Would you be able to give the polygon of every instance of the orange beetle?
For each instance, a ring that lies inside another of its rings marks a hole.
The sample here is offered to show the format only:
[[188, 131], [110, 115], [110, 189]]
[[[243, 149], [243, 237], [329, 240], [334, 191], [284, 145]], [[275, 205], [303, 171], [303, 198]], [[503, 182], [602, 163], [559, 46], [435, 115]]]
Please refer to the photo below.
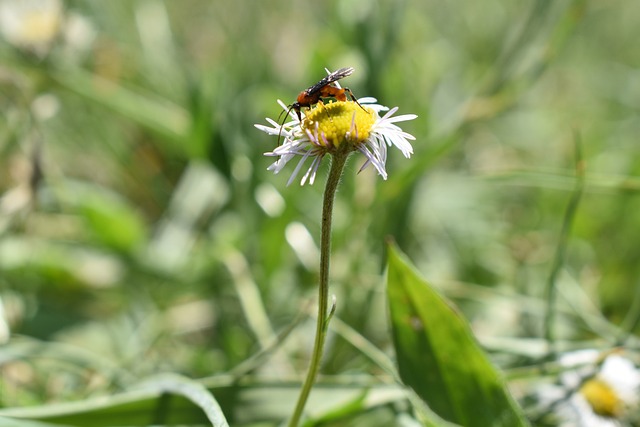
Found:
[[289, 106], [280, 130], [278, 138], [278, 146], [284, 122], [292, 109], [295, 111], [300, 121], [302, 121], [301, 109], [305, 107], [309, 108], [313, 105], [321, 101], [321, 98], [334, 98], [338, 101], [347, 101], [346, 94], [365, 111], [363, 107], [360, 105], [350, 89], [337, 87], [333, 83], [352, 74], [354, 70], [352, 67], [345, 67], [337, 70], [331, 73], [312, 86], [300, 92], [296, 101]]

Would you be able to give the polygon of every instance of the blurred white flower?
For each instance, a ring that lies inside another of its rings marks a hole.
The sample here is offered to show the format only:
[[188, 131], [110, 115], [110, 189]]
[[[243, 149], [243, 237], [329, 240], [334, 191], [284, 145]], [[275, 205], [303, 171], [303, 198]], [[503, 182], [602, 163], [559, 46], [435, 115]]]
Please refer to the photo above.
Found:
[[90, 49], [97, 36], [97, 30], [89, 19], [79, 14], [70, 11], [66, 17], [63, 31], [64, 45], [65, 52], [72, 58], [83, 57]]
[[17, 47], [29, 50], [41, 55], [47, 52], [51, 44], [58, 34], [62, 23], [63, 13], [61, 0], [0, 0], [0, 32], [7, 41]]
[[540, 399], [547, 407], [551, 407], [559, 419], [561, 427], [618, 427], [627, 425], [625, 419], [628, 413], [638, 405], [638, 394], [640, 390], [640, 372], [633, 362], [617, 353], [603, 354], [595, 350], [583, 350], [563, 355], [559, 361], [562, 367], [570, 368], [559, 376], [559, 384], [545, 386], [539, 390]]
[[38, 96], [34, 99], [31, 105], [31, 110], [35, 118], [42, 122], [47, 120], [53, 117], [57, 114], [60, 109], [60, 102], [57, 96], [49, 93], [45, 93]]

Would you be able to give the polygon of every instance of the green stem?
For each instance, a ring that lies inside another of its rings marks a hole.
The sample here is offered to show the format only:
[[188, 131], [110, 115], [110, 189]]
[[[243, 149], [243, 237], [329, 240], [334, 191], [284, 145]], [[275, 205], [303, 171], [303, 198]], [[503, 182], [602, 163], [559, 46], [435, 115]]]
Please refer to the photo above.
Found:
[[339, 150], [332, 155], [331, 169], [327, 180], [324, 195], [321, 230], [319, 295], [315, 342], [311, 357], [310, 365], [292, 417], [289, 422], [288, 427], [294, 427], [298, 426], [302, 414], [319, 369], [330, 316], [329, 309], [329, 271], [331, 236], [331, 227], [334, 198], [347, 157], [349, 153], [343, 150]]

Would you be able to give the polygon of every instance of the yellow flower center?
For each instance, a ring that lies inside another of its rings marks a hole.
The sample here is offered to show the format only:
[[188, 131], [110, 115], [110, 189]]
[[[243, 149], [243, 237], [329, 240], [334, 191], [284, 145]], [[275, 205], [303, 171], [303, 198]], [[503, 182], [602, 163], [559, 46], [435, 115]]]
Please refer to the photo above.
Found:
[[622, 401], [611, 387], [611, 386], [601, 379], [594, 378], [585, 382], [581, 388], [580, 392], [587, 402], [588, 402], [595, 414], [605, 417], [609, 417], [614, 418], [620, 416], [624, 406]]
[[60, 22], [60, 17], [53, 13], [39, 12], [33, 12], [25, 19], [21, 34], [20, 35], [21, 40], [27, 44], [33, 44], [46, 43], [52, 40], [55, 36], [59, 28]]
[[317, 128], [317, 137], [320, 144], [325, 145], [325, 139], [329, 147], [338, 147], [343, 140], [353, 144], [354, 146], [361, 143], [368, 138], [372, 127], [375, 122], [376, 116], [375, 111], [365, 106], [361, 107], [355, 102], [351, 101], [338, 101], [327, 104], [318, 103], [316, 107], [308, 112], [302, 123], [302, 128], [309, 131], [312, 135], [316, 135]]

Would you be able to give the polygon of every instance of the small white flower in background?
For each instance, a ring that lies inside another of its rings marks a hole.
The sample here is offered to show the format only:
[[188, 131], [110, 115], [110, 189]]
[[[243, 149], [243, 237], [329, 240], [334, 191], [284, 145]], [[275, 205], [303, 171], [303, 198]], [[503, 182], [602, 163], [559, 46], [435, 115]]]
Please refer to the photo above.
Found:
[[[338, 101], [325, 104], [320, 102], [308, 111], [300, 120], [295, 112], [289, 112], [292, 120], [281, 125], [271, 118], [266, 119], [271, 126], [256, 124], [256, 128], [270, 135], [282, 136], [284, 143], [265, 155], [279, 158], [267, 169], [279, 173], [290, 160], [299, 156], [300, 158], [287, 184], [293, 182], [307, 160], [311, 158], [311, 163], [301, 181], [301, 186], [308, 182], [312, 185], [323, 156], [345, 148], [350, 151], [358, 151], [365, 156], [366, 160], [360, 171], [371, 164], [383, 178], [387, 179], [386, 165], [387, 153], [387, 146], [396, 146], [407, 159], [414, 152], [409, 140], [416, 140], [412, 135], [403, 131], [396, 123], [416, 119], [416, 114], [393, 116], [397, 111], [398, 107], [390, 109], [377, 103], [376, 99], [368, 97], [357, 100], [359, 104], [353, 101]], [[281, 100], [277, 101], [285, 111], [290, 110]], [[381, 117], [379, 112], [390, 110]]]
[[89, 19], [84, 16], [69, 10], [66, 17], [63, 32], [64, 45], [65, 53], [73, 59], [81, 59], [90, 51], [91, 47], [97, 36], [97, 30]]
[[47, 51], [60, 30], [63, 18], [62, 0], [0, 0], [0, 32], [7, 41], [17, 47], [30, 50], [41, 55]]
[[638, 407], [640, 387], [640, 372], [633, 362], [617, 353], [604, 354], [595, 350], [583, 350], [563, 355], [559, 361], [562, 367], [570, 368], [560, 375], [559, 384], [547, 385], [539, 390], [540, 400], [556, 414], [560, 421], [558, 425], [562, 427], [618, 427], [628, 425], [625, 421], [630, 413]]

